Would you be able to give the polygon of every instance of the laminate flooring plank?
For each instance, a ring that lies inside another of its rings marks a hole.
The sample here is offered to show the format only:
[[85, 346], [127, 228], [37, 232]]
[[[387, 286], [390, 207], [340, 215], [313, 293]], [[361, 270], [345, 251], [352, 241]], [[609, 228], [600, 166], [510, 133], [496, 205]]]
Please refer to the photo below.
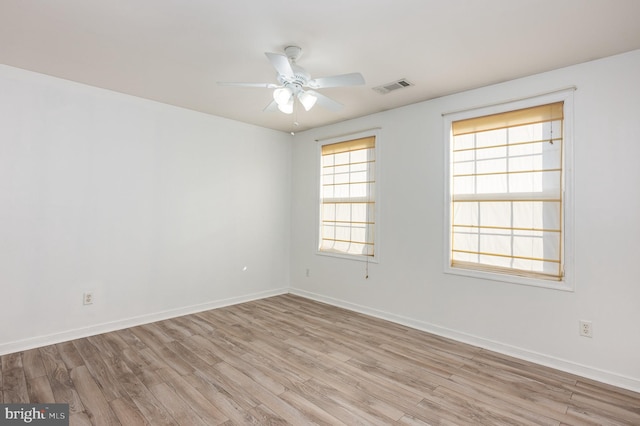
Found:
[[383, 343], [379, 345], [380, 349], [394, 356], [402, 357], [408, 360], [425, 366], [435, 373], [441, 372], [441, 376], [449, 376], [452, 368], [462, 368], [470, 359], [461, 357], [445, 352], [436, 352], [437, 347], [432, 345], [431, 350], [424, 348], [418, 348], [416, 343], [410, 342], [403, 342]]
[[[482, 416], [474, 411], [469, 400], [465, 400], [461, 406], [456, 398], [450, 399], [438, 392], [439, 388], [435, 390], [424, 395], [424, 399], [419, 403], [416, 411], [407, 413], [412, 417], [420, 420], [429, 424], [451, 424], [463, 426], [470, 426], [483, 425], [482, 421]], [[517, 424], [512, 422], [507, 424]]]
[[318, 361], [307, 355], [300, 352], [296, 353], [289, 346], [283, 345], [279, 342], [276, 344], [271, 344], [260, 341], [258, 342], [253, 342], [252, 346], [262, 353], [266, 354], [274, 359], [278, 360], [289, 369], [295, 372], [298, 376], [312, 378], [316, 375], [321, 374], [325, 368], [331, 368], [328, 366], [324, 366]]
[[179, 322], [174, 319], [167, 319], [169, 320], [160, 321], [155, 323], [160, 330], [165, 334], [174, 340], [180, 341], [189, 337], [193, 334], [189, 328], [182, 326]]
[[241, 356], [246, 353], [245, 351], [237, 352], [228, 352], [225, 348], [217, 346], [214, 342], [208, 340], [201, 336], [196, 335], [191, 338], [194, 346], [208, 349], [206, 350], [217, 354], [218, 362], [223, 361], [241, 371], [270, 392], [277, 395], [285, 391], [285, 387], [282, 382], [282, 377], [277, 370], [274, 370], [257, 362], [248, 362]]
[[566, 386], [573, 388], [577, 381], [577, 377], [568, 373], [561, 373], [557, 370], [530, 362], [483, 349], [482, 351], [478, 353], [474, 359], [482, 363], [489, 365], [493, 365], [504, 370], [514, 372], [528, 378], [535, 380], [542, 380], [555, 386]]
[[601, 413], [590, 409], [577, 406], [569, 406], [567, 413], [568, 420], [561, 425], [578, 425], [601, 426], [605, 425], [608, 426], [627, 426], [631, 425], [635, 426], [637, 424], [620, 421], [611, 417], [605, 413]]
[[[422, 420], [411, 415], [404, 415], [397, 423], [398, 425], [417, 426], [432, 426], [430, 425], [432, 424]], [[444, 423], [438, 423], [441, 424], [446, 424]], [[452, 424], [454, 423], [449, 423]]]
[[164, 345], [174, 340], [167, 336], [157, 327], [153, 327], [151, 323], [146, 325], [134, 327], [130, 329], [132, 335], [148, 348], [157, 352], [162, 352]]
[[406, 390], [420, 394], [428, 393], [439, 385], [450, 383], [449, 380], [440, 376], [424, 371], [419, 371], [414, 367], [410, 365], [408, 366], [379, 359], [375, 354], [366, 353], [357, 358], [350, 359], [347, 364], [377, 376], [391, 380], [394, 384]]
[[89, 417], [85, 412], [70, 412], [69, 418], [70, 422], [69, 421], [70, 425], [75, 426], [94, 426], [94, 424]]
[[158, 360], [158, 363], [163, 363], [178, 371], [182, 375], [192, 374], [195, 370], [194, 366], [178, 352], [183, 352], [177, 341], [172, 340], [162, 343], [156, 342], [149, 346], [149, 350], [148, 355]]
[[120, 422], [110, 406], [102, 391], [96, 382], [94, 377], [86, 366], [80, 366], [71, 370], [70, 375], [76, 389], [83, 403], [85, 411], [94, 425], [120, 425]]
[[[168, 426], [176, 424], [176, 420], [172, 416], [167, 409], [145, 385], [136, 383], [132, 383], [128, 390], [129, 397], [138, 409], [140, 413], [151, 425], [156, 426], [164, 425]], [[128, 399], [123, 399], [121, 400], [128, 403]], [[164, 382], [161, 382], [157, 385], [164, 384]]]
[[304, 333], [304, 328], [298, 320], [297, 322], [293, 315], [281, 314], [277, 317], [273, 317], [269, 312], [257, 306], [253, 303], [243, 307], [241, 318], [245, 319], [244, 325], [251, 325], [252, 328], [259, 329], [262, 335], [271, 338], [284, 339]]
[[349, 425], [387, 425], [393, 423], [393, 419], [377, 413], [372, 413], [369, 407], [363, 407], [362, 404], [349, 398], [349, 396], [342, 393], [331, 386], [313, 379], [311, 379], [292, 390], [315, 405], [323, 409], [332, 416]]
[[143, 416], [136, 405], [131, 400], [125, 399], [115, 399], [108, 403], [122, 425], [127, 426], [152, 426], [150, 422]]
[[[169, 366], [169, 360], [164, 360], [151, 349], [150, 348], [146, 348], [139, 351], [138, 350], [138, 354], [143, 361], [149, 366], [149, 368], [155, 371], [160, 370]], [[163, 381], [162, 377], [160, 380]]]
[[184, 349], [189, 351], [190, 353], [209, 365], [214, 365], [223, 360], [221, 357], [207, 345], [210, 339], [207, 339], [202, 336], [194, 334], [180, 341], [179, 343]]
[[526, 401], [534, 405], [542, 411], [548, 411], [560, 413], [565, 413], [569, 402], [571, 398], [571, 394], [564, 391], [560, 392], [551, 391], [548, 387], [536, 386], [534, 382], [512, 375], [508, 372], [504, 373], [492, 370], [460, 369], [451, 380], [455, 382], [461, 383], [470, 388], [481, 388], [494, 395], [501, 395], [505, 394], [517, 401]]
[[545, 380], [538, 379], [529, 374], [523, 374], [519, 371], [507, 370], [475, 360], [470, 360], [464, 366], [460, 368], [457, 374], [473, 376], [477, 377], [481, 380], [487, 380], [489, 384], [493, 384], [499, 388], [507, 388], [512, 389], [512, 391], [534, 395], [546, 396], [550, 402], [550, 407], [556, 403], [567, 404], [571, 398], [574, 391], [558, 382], [554, 385]]
[[344, 384], [351, 388], [355, 394], [359, 395], [359, 399], [365, 401], [377, 400], [382, 403], [380, 410], [384, 411], [392, 408], [394, 412], [385, 413], [388, 417], [395, 418], [401, 418], [404, 414], [416, 412], [418, 403], [423, 399], [423, 396], [405, 390], [396, 386], [392, 383], [382, 381], [375, 377], [364, 374], [354, 374], [354, 369], [337, 367], [326, 372], [322, 380], [326, 383], [330, 383], [337, 388], [341, 388], [340, 383]]
[[445, 386], [440, 386], [432, 394], [441, 396], [443, 401], [450, 405], [451, 408], [458, 407], [463, 407], [467, 409], [465, 417], [472, 419], [479, 424], [505, 424], [514, 423], [520, 425], [527, 425], [532, 426], [536, 425], [555, 426], [559, 426], [560, 421], [543, 415], [537, 412], [533, 412], [521, 406], [504, 406], [499, 400], [480, 393], [475, 394], [474, 396], [483, 395], [479, 398], [471, 397], [466, 393], [457, 391]]
[[[170, 425], [176, 422], [163, 406], [149, 390], [149, 388], [142, 382], [141, 377], [145, 377], [146, 374], [136, 375], [126, 362], [126, 357], [118, 358], [109, 360], [110, 368], [111, 372], [120, 384], [126, 395], [120, 398], [110, 401], [111, 406], [120, 409], [120, 414], [116, 413], [119, 419], [125, 413], [124, 409], [133, 410], [134, 406], [139, 412], [141, 417], [145, 418], [148, 422], [154, 425]], [[111, 403], [116, 400], [118, 401], [116, 406]], [[155, 383], [163, 383], [161, 380]]]
[[275, 380], [286, 389], [296, 385], [307, 380], [311, 377], [307, 372], [285, 359], [265, 353], [262, 351], [253, 351], [251, 352], [246, 352], [240, 355], [242, 360], [259, 369], [266, 372]]
[[508, 390], [501, 391], [484, 386], [483, 383], [469, 380], [458, 376], [453, 376], [451, 383], [441, 386], [436, 391], [453, 399], [455, 395], [463, 395], [468, 398], [483, 404], [487, 407], [494, 407], [494, 410], [506, 411], [512, 414], [512, 416], [522, 422], [529, 422], [533, 421], [539, 424], [558, 424], [564, 420], [569, 418], [565, 416], [567, 405], [563, 410], [557, 411], [553, 411], [546, 407], [538, 405], [529, 398], [524, 399], [515, 395], [508, 394]]
[[147, 347], [142, 340], [139, 339], [132, 331], [132, 329], [123, 329], [112, 332], [115, 334], [127, 344], [131, 348], [139, 350], [145, 349]]
[[[416, 349], [421, 349], [431, 353], [436, 354], [445, 358], [452, 358], [453, 361], [458, 361], [463, 362], [476, 357], [484, 351], [480, 348], [466, 343], [458, 342], [439, 336], [415, 329], [409, 329], [406, 334], [407, 340], [416, 345]], [[388, 342], [395, 345], [395, 339], [388, 340]]]
[[50, 345], [39, 349], [50, 386], [56, 403], [64, 403], [69, 404], [69, 408], [70, 420], [74, 420], [74, 424], [81, 424], [90, 423], [83, 404], [73, 382], [70, 377], [66, 366], [58, 350], [56, 345]]
[[194, 334], [206, 335], [213, 334], [216, 329], [212, 324], [201, 318], [196, 314], [186, 316], [184, 317], [180, 317], [179, 319], [184, 326], [189, 326]]
[[321, 304], [320, 307], [313, 304], [296, 306], [287, 304], [284, 306], [280, 306], [283, 299], [279, 297], [262, 300], [258, 302], [267, 307], [267, 311], [270, 315], [287, 318], [289, 322], [302, 327], [306, 330], [313, 329], [329, 329], [334, 328], [337, 321], [336, 312], [342, 312], [341, 310], [333, 311], [328, 310], [328, 305]]
[[595, 397], [578, 393], [574, 393], [571, 398], [570, 406], [576, 409], [580, 408], [605, 414], [612, 419], [619, 422], [640, 425], [640, 412], [639, 407], [623, 403], [608, 401], [603, 401], [602, 399]]
[[[187, 364], [190, 368], [181, 373], [182, 375], [186, 375], [191, 373], [200, 366], [205, 365], [211, 365], [203, 359], [196, 354], [195, 352], [184, 345], [183, 341], [179, 341], [175, 340], [175, 341], [168, 343], [167, 346], [172, 352]], [[179, 370], [175, 366], [171, 365], [172, 369]]]
[[29, 403], [29, 397], [27, 387], [26, 379], [23, 367], [22, 356], [21, 352], [2, 356], [2, 364], [1, 366], [3, 378], [3, 395], [4, 403]]
[[300, 412], [304, 414], [305, 424], [311, 424], [333, 426], [345, 424], [334, 417], [332, 416], [324, 410], [317, 406], [307, 399], [292, 391], [289, 390], [279, 395], [279, 396], [284, 402], [294, 407]]
[[450, 378], [452, 369], [456, 369], [461, 367], [465, 364], [459, 364], [455, 362], [449, 363], [447, 361], [436, 356], [422, 355], [418, 353], [388, 345], [380, 345], [378, 352], [388, 358], [395, 359], [404, 363], [411, 365], [435, 375], [445, 378]]
[[72, 341], [67, 341], [55, 345], [58, 351], [60, 357], [68, 369], [72, 369], [84, 365], [84, 361], [82, 357], [78, 352]]
[[34, 378], [47, 375], [46, 374], [39, 349], [30, 349], [32, 350], [27, 350], [22, 353], [22, 361], [24, 372], [24, 374], [27, 379]]
[[245, 342], [231, 336], [212, 342], [216, 345], [224, 345], [225, 349], [232, 350], [245, 360], [253, 359], [263, 364], [272, 366], [274, 372], [281, 371], [291, 380], [295, 381], [306, 380], [311, 377], [306, 369], [288, 357], [288, 352], [282, 350], [280, 344], [277, 345], [265, 344], [261, 341], [255, 342]]
[[216, 424], [222, 424], [229, 419], [219, 409], [212, 404], [195, 388], [184, 378], [171, 369], [168, 369], [160, 373], [166, 378], [165, 383], [172, 387], [176, 394], [180, 396], [184, 400], [188, 402], [193, 411], [201, 417], [206, 423], [211, 425]]
[[45, 375], [27, 379], [27, 387], [29, 399], [30, 403], [44, 404], [49, 403], [54, 403], [55, 399], [48, 377]]
[[363, 389], [362, 387], [349, 385], [345, 380], [334, 380], [334, 378], [325, 374], [325, 376], [316, 380], [321, 381], [326, 385], [330, 386], [344, 396], [344, 400], [349, 400], [352, 406], [358, 406], [360, 410], [378, 418], [389, 419], [396, 421], [400, 419], [406, 412], [401, 407], [395, 406], [389, 401], [369, 391], [369, 388]]
[[257, 418], [261, 425], [280, 426], [292, 425], [284, 419], [280, 417], [266, 406], [260, 405], [251, 410], [252, 415]]
[[259, 402], [256, 405], [264, 404], [268, 406], [282, 418], [294, 424], [300, 423], [303, 417], [295, 408], [283, 403], [282, 400], [245, 374], [225, 362], [220, 362], [215, 369], [225, 376], [231, 381], [236, 384], [246, 392], [251, 394]]
[[248, 411], [255, 407], [261, 403], [260, 399], [225, 374], [221, 372], [218, 366], [196, 370], [193, 375], [212, 385], [220, 392], [224, 394], [234, 401], [241, 408]]
[[368, 423], [356, 414], [348, 407], [343, 406], [330, 397], [330, 393], [326, 392], [320, 387], [316, 386], [311, 380], [306, 382], [298, 384], [287, 392], [295, 393], [299, 398], [307, 400], [310, 403], [318, 407], [329, 415], [336, 418], [342, 423], [348, 425], [367, 425]]
[[148, 387], [161, 383], [165, 380], [158, 375], [157, 371], [163, 367], [157, 367], [152, 368], [150, 364], [144, 359], [142, 357], [139, 351], [133, 348], [128, 348], [122, 351], [122, 359], [139, 381]]
[[150, 390], [169, 412], [178, 425], [192, 426], [196, 426], [200, 425], [205, 426], [207, 423], [198, 416], [191, 408], [188, 403], [178, 396], [172, 388], [165, 383], [161, 383], [152, 387]]
[[243, 407], [238, 404], [231, 394], [227, 393], [225, 389], [202, 376], [190, 375], [185, 377], [185, 380], [201, 393], [204, 397], [226, 416], [232, 424], [243, 425], [261, 425], [260, 421], [251, 414], [252, 407]]
[[84, 370], [79, 369], [82, 367], [86, 367], [91, 374], [102, 391], [107, 401], [119, 398], [125, 397], [126, 393], [114, 375], [106, 361], [108, 361], [108, 356], [103, 357], [99, 349], [93, 344], [89, 338], [81, 339], [73, 341], [74, 345], [84, 360], [85, 366], [76, 367], [72, 371], [76, 370], [84, 374]]
[[128, 344], [117, 334], [112, 332], [89, 337], [87, 338], [100, 352], [102, 357], [110, 357], [112, 358], [120, 356], [120, 355], [124, 349], [128, 348]]
[[[338, 364], [329, 364], [326, 360], [331, 357], [316, 352], [314, 353], [311, 348], [306, 348], [310, 356], [321, 361], [323, 364], [332, 365], [332, 368], [328, 370], [323, 369], [321, 373], [317, 375], [317, 380], [322, 381], [325, 385], [330, 386], [345, 395], [349, 395], [350, 399], [362, 409], [376, 415], [380, 414], [391, 419], [396, 420], [400, 419], [405, 412], [397, 408], [385, 398], [375, 394], [372, 390], [376, 384], [369, 382], [366, 390], [364, 389], [356, 382], [350, 381], [348, 375], [342, 375], [337, 371]], [[291, 352], [301, 351], [302, 350], [292, 348]], [[390, 396], [387, 393], [386, 397]]]
[[314, 330], [306, 330], [304, 334], [291, 338], [286, 339], [285, 342], [291, 345], [298, 345], [312, 348], [317, 351], [325, 354], [340, 362], [344, 362], [357, 355], [362, 352], [360, 350], [349, 348], [338, 341], [336, 336]]
[[636, 413], [640, 413], [640, 407], [638, 403], [639, 394], [628, 390], [597, 382], [587, 379], [580, 378], [571, 390], [574, 394], [589, 396], [594, 399], [619, 405], [629, 407]]
[[318, 418], [314, 414], [316, 410], [310, 410], [310, 404], [302, 405], [294, 404], [290, 404], [284, 399], [280, 395], [276, 396], [267, 391], [260, 392], [259, 397], [264, 403], [255, 408], [263, 407], [267, 407], [280, 418], [285, 420], [288, 423], [294, 425], [309, 424], [312, 418]]

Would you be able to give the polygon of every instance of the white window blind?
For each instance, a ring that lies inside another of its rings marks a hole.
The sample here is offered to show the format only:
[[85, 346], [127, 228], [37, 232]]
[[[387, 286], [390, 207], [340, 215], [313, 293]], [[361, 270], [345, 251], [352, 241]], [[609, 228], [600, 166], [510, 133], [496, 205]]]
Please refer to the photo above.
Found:
[[320, 240], [319, 251], [372, 257], [375, 253], [374, 241], [375, 219], [375, 135], [363, 138], [323, 145], [321, 151], [321, 165]]
[[563, 101], [524, 109], [452, 122], [451, 173], [451, 246], [450, 261], [452, 267], [464, 268], [560, 281], [563, 277]]

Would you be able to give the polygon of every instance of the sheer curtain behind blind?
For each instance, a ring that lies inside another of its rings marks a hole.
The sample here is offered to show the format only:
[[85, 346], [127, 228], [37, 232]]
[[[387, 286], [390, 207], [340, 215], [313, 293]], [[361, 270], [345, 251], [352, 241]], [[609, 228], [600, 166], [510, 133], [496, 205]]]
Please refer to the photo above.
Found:
[[375, 136], [371, 136], [337, 143], [322, 145], [321, 156], [320, 251], [373, 257], [375, 253], [374, 241], [375, 223]]
[[452, 122], [451, 187], [451, 266], [553, 280], [563, 280], [563, 101], [514, 111]]

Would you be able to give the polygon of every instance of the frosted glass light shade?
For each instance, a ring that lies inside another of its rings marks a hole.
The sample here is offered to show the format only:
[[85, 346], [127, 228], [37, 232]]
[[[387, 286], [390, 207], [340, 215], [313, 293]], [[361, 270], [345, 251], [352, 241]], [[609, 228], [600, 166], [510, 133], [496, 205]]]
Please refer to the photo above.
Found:
[[317, 100], [317, 97], [310, 94], [306, 92], [301, 91], [298, 95], [298, 98], [301, 103], [307, 112], [308, 111], [315, 105], [315, 104]]
[[273, 97], [276, 102], [279, 106], [284, 105], [286, 105], [292, 97], [293, 94], [290, 88], [285, 87], [283, 88], [279, 88], [274, 90], [273, 95]]
[[294, 102], [293, 101], [293, 97], [290, 97], [290, 98], [289, 102], [282, 104], [278, 104], [278, 109], [282, 112], [286, 114], [292, 114], [293, 112], [293, 106]]

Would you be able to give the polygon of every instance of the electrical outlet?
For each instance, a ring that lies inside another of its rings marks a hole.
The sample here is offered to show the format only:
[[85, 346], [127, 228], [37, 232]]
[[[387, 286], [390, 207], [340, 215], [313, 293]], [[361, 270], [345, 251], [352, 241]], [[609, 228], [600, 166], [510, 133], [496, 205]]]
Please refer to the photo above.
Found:
[[308, 267], [306, 270], [306, 277], [310, 277], [310, 270]]
[[93, 294], [93, 292], [89, 291], [90, 292], [85, 292], [83, 295], [83, 304], [85, 305], [89, 305], [93, 304], [94, 299]]
[[593, 336], [593, 332], [592, 323], [591, 321], [581, 320], [579, 323], [579, 330], [580, 336], [592, 338]]

